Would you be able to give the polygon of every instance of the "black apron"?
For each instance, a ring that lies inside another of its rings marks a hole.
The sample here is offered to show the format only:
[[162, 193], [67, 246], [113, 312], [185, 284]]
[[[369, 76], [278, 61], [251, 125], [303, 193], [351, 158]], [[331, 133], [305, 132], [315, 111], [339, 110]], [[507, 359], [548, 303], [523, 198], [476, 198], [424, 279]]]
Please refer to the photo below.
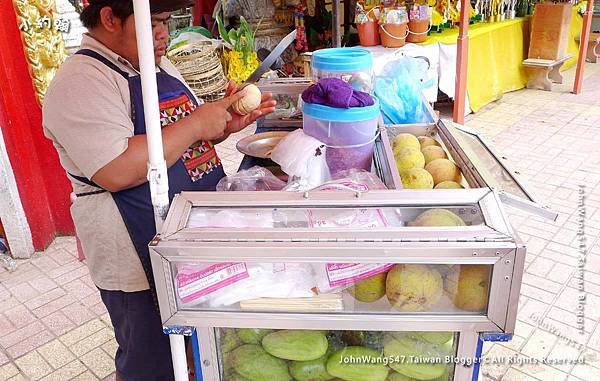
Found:
[[[111, 193], [126, 226], [147, 277], [156, 304], [156, 292], [149, 253], [148, 244], [156, 234], [154, 214], [149, 184], [148, 182], [133, 188]], [[175, 194], [185, 191], [214, 191], [217, 184], [225, 175], [222, 165], [211, 142], [201, 141], [190, 147], [178, 161], [168, 169], [169, 201], [171, 202]], [[195, 97], [181, 81], [160, 69], [157, 74], [157, 83], [160, 106], [161, 128], [189, 115], [198, 105]], [[143, 101], [140, 75], [131, 76], [117, 67], [105, 57], [94, 51], [86, 48], [75, 53], [95, 58], [128, 80], [131, 100], [134, 135], [146, 135]], [[80, 197], [106, 191], [89, 179], [68, 174], [74, 178], [86, 184], [99, 188], [99, 191], [77, 194]]]

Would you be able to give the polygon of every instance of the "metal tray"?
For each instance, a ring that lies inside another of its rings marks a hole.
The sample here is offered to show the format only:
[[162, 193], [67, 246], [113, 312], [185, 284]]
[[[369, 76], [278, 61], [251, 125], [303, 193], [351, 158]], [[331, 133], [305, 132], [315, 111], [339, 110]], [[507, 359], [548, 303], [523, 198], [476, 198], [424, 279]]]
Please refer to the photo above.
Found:
[[260, 133], [249, 136], [238, 141], [236, 147], [239, 152], [251, 156], [261, 158], [270, 158], [273, 150], [280, 140], [288, 134], [288, 131], [270, 131], [268, 132]]

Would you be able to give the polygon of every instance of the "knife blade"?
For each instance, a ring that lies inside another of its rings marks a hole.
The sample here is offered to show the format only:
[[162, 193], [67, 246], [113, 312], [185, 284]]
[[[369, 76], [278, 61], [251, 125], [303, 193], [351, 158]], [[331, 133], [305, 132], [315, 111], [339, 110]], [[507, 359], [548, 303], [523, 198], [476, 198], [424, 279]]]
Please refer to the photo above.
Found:
[[239, 91], [249, 84], [257, 83], [259, 81], [263, 74], [270, 70], [271, 65], [275, 62], [288, 46], [296, 39], [296, 34], [297, 32], [295, 28], [294, 30], [284, 37], [277, 45], [267, 57], [263, 60], [259, 66], [248, 78], [239, 88]]

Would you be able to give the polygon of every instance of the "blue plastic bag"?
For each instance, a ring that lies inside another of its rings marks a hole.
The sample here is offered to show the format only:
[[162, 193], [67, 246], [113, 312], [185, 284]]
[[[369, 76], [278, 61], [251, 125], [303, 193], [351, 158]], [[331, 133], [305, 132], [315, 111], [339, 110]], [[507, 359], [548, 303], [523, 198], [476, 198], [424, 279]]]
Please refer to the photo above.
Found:
[[426, 81], [427, 79], [428, 61], [421, 58], [403, 57], [386, 64], [381, 72], [375, 79], [375, 94], [379, 101], [381, 106], [381, 113], [385, 124], [405, 124], [430, 122], [422, 94], [422, 89], [428, 85]]

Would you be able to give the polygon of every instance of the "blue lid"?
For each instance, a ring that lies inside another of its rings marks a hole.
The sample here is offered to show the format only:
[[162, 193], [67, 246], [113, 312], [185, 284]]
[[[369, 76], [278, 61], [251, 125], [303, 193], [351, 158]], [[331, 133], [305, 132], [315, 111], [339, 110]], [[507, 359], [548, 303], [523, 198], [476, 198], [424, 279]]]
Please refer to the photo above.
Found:
[[370, 120], [378, 118], [380, 110], [378, 101], [375, 98], [375, 104], [371, 106], [361, 107], [353, 107], [348, 109], [331, 107], [318, 104], [304, 103], [302, 107], [303, 114], [307, 115], [315, 119], [337, 122], [357, 122]]
[[319, 70], [338, 71], [357, 71], [367, 69], [371, 69], [373, 64], [373, 59], [371, 53], [367, 50], [359, 48], [330, 48], [315, 51], [312, 55], [312, 67]]

